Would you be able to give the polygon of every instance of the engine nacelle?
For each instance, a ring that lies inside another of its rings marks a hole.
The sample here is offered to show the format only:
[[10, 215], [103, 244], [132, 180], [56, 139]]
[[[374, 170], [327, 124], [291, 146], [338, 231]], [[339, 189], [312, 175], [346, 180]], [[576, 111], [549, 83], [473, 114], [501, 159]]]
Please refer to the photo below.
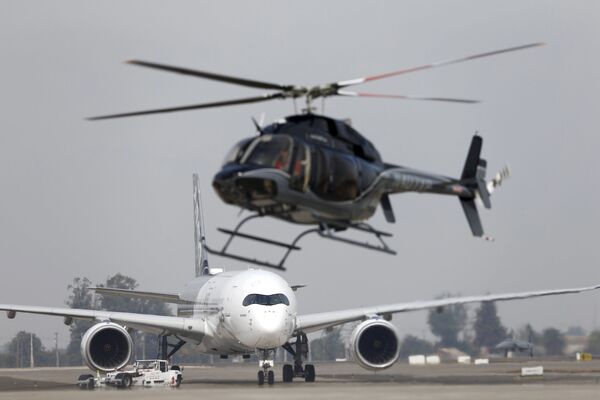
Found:
[[400, 349], [398, 337], [395, 327], [389, 322], [382, 319], [369, 319], [358, 325], [353, 332], [351, 338], [351, 350], [354, 358], [362, 368], [373, 370], [378, 370], [387, 368], [393, 365], [398, 358]]
[[110, 322], [103, 322], [93, 326], [83, 335], [81, 343], [81, 351], [83, 359], [89, 368], [95, 371], [97, 370], [105, 372], [113, 371], [127, 365], [132, 355], [133, 345], [132, 338], [125, 328], [117, 324]]

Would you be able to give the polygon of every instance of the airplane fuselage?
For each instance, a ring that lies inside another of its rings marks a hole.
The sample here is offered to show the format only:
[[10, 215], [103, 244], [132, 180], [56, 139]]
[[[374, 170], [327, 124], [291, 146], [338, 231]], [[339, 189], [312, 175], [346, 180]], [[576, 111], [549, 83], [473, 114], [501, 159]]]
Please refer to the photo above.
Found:
[[275, 349], [286, 343], [291, 337], [295, 329], [297, 308], [295, 295], [287, 282], [278, 275], [267, 271], [256, 270], [226, 272], [199, 277], [190, 282], [180, 294], [180, 298], [189, 303], [178, 305], [178, 316], [199, 321], [204, 327], [202, 336], [191, 332], [186, 338], [192, 343], [197, 343], [199, 351], [215, 354], [229, 355], [254, 353], [258, 349]]

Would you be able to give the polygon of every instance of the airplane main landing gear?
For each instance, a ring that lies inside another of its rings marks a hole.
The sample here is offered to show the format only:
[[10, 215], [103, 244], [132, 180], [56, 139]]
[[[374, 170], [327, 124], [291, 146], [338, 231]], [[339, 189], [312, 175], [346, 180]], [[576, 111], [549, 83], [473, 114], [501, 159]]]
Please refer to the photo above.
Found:
[[296, 337], [296, 341], [293, 343], [287, 343], [282, 346], [284, 349], [294, 357], [294, 365], [286, 364], [283, 367], [283, 382], [292, 382], [294, 377], [304, 378], [305, 382], [314, 382], [316, 377], [315, 368], [313, 364], [309, 364], [303, 365], [304, 360], [308, 358], [308, 340], [306, 334], [301, 334]]
[[268, 384], [269, 385], [273, 385], [275, 380], [273, 368], [274, 362], [273, 362], [275, 350], [273, 349], [258, 349], [259, 363], [260, 369], [257, 374], [259, 387], [265, 384], [265, 378]]

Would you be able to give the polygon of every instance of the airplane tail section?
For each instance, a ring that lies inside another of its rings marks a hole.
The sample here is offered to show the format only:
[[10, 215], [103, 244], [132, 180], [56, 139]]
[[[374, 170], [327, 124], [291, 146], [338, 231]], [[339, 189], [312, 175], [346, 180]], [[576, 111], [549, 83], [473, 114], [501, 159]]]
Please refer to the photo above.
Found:
[[202, 206], [199, 188], [199, 179], [198, 175], [194, 173], [193, 176], [193, 192], [194, 214], [194, 230], [195, 252], [195, 273], [196, 277], [210, 274], [210, 272], [206, 247], [205, 232], [203, 220], [203, 215]]

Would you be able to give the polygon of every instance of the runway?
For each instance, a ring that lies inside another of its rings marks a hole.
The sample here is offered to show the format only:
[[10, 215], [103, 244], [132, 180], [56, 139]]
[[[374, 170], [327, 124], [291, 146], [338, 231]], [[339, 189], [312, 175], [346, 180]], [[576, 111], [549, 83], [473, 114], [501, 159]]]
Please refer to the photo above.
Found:
[[[583, 362], [565, 361], [523, 360], [523, 362], [504, 362], [487, 365], [468, 365], [448, 364], [425, 366], [415, 366], [399, 363], [387, 370], [376, 373], [365, 371], [353, 363], [317, 364], [317, 382], [308, 384], [302, 381], [296, 381], [291, 384], [280, 383], [280, 369], [276, 369], [278, 381], [274, 386], [259, 387], [256, 383], [257, 366], [248, 364], [222, 364], [212, 367], [184, 367], [184, 381], [179, 389], [155, 388], [134, 388], [126, 390], [111, 388], [82, 391], [76, 387], [74, 382], [79, 375], [87, 372], [87, 368], [66, 368], [8, 369], [0, 370], [0, 399], [34, 399], [65, 400], [87, 398], [109, 399], [116, 398], [140, 399], [155, 398], [192, 399], [300, 399], [311, 397], [322, 399], [416, 399], [542, 399], [597, 398], [600, 394], [600, 361]], [[519, 377], [521, 366], [532, 366], [543, 365], [545, 372], [543, 377]]]

